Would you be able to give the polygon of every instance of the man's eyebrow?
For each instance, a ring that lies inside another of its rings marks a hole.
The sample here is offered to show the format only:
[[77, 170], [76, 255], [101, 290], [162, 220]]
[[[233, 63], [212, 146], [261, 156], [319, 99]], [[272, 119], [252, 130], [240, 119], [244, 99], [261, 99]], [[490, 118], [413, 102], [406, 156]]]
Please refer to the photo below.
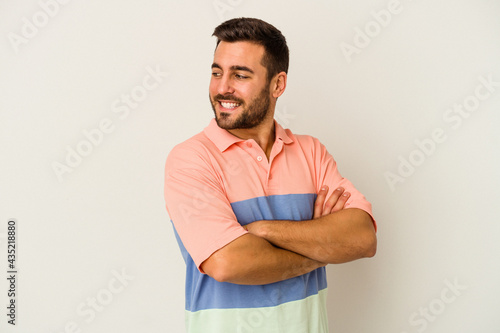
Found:
[[[254, 71], [248, 67], [244, 66], [234, 65], [230, 67], [231, 70], [236, 71], [246, 71], [252, 74], [254, 74]], [[213, 63], [211, 67], [212, 69], [214, 68], [221, 69], [222, 71], [222, 67], [219, 64], [215, 63]]]
[[236, 66], [231, 66], [231, 70], [235, 70], [244, 71], [251, 72], [249, 73], [254, 74], [254, 71], [251, 69], [245, 66], [241, 66], [235, 65]]

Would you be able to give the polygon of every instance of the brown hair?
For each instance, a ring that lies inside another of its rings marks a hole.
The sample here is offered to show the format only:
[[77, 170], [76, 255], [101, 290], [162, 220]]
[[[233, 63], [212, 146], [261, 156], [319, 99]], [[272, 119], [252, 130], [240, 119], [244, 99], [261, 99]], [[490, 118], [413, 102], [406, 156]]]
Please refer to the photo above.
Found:
[[236, 18], [224, 22], [215, 28], [213, 36], [217, 37], [217, 47], [221, 41], [229, 42], [248, 41], [256, 43], [264, 47], [265, 53], [262, 60], [262, 64], [267, 70], [267, 79], [269, 81], [277, 74], [283, 71], [287, 74], [289, 63], [289, 51], [285, 38], [279, 30], [272, 25], [262, 20], [254, 18]]

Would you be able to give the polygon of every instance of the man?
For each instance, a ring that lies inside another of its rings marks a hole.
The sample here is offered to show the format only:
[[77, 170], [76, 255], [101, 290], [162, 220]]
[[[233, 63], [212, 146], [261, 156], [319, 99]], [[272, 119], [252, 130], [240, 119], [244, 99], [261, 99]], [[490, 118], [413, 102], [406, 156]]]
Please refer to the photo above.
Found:
[[214, 32], [217, 40], [208, 95], [216, 118], [202, 132], [175, 147], [168, 156], [166, 164], [165, 193], [166, 205], [186, 266], [186, 331], [207, 333], [244, 332], [328, 333], [326, 305], [326, 264], [341, 263], [375, 255], [376, 248], [375, 223], [371, 213], [371, 204], [337, 170], [335, 161], [318, 140], [309, 136], [292, 134], [273, 120], [277, 98], [282, 95], [286, 87], [288, 66], [288, 49], [284, 36], [273, 26], [259, 19], [241, 18], [222, 23]]

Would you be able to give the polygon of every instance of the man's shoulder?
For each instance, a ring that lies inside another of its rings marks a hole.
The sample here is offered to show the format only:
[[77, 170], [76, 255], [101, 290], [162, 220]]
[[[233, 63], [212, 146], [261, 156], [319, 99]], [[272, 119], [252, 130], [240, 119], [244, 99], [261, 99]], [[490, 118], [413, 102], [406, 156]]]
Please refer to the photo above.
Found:
[[306, 134], [298, 134], [294, 133], [289, 129], [284, 129], [284, 130], [289, 137], [295, 142], [297, 142], [300, 146], [304, 147], [305, 146], [317, 147], [322, 146], [322, 145], [319, 139], [314, 136]]
[[173, 147], [169, 155], [181, 153], [185, 153], [192, 152], [192, 153], [204, 151], [209, 150], [214, 146], [213, 142], [209, 139], [203, 131], [202, 131], [189, 138], [184, 141], [179, 143]]
[[167, 159], [167, 165], [174, 165], [178, 166], [183, 165], [194, 165], [198, 161], [207, 159], [213, 153], [216, 148], [212, 141], [208, 138], [203, 131], [176, 145], [172, 149], [169, 153]]

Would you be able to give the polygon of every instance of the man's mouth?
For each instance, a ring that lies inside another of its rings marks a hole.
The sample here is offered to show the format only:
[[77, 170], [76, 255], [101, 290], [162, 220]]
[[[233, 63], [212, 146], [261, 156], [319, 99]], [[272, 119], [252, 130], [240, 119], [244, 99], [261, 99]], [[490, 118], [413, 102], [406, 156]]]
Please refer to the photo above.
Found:
[[234, 109], [241, 105], [240, 103], [233, 102], [229, 102], [219, 101], [220, 104], [223, 108], [228, 109]]

